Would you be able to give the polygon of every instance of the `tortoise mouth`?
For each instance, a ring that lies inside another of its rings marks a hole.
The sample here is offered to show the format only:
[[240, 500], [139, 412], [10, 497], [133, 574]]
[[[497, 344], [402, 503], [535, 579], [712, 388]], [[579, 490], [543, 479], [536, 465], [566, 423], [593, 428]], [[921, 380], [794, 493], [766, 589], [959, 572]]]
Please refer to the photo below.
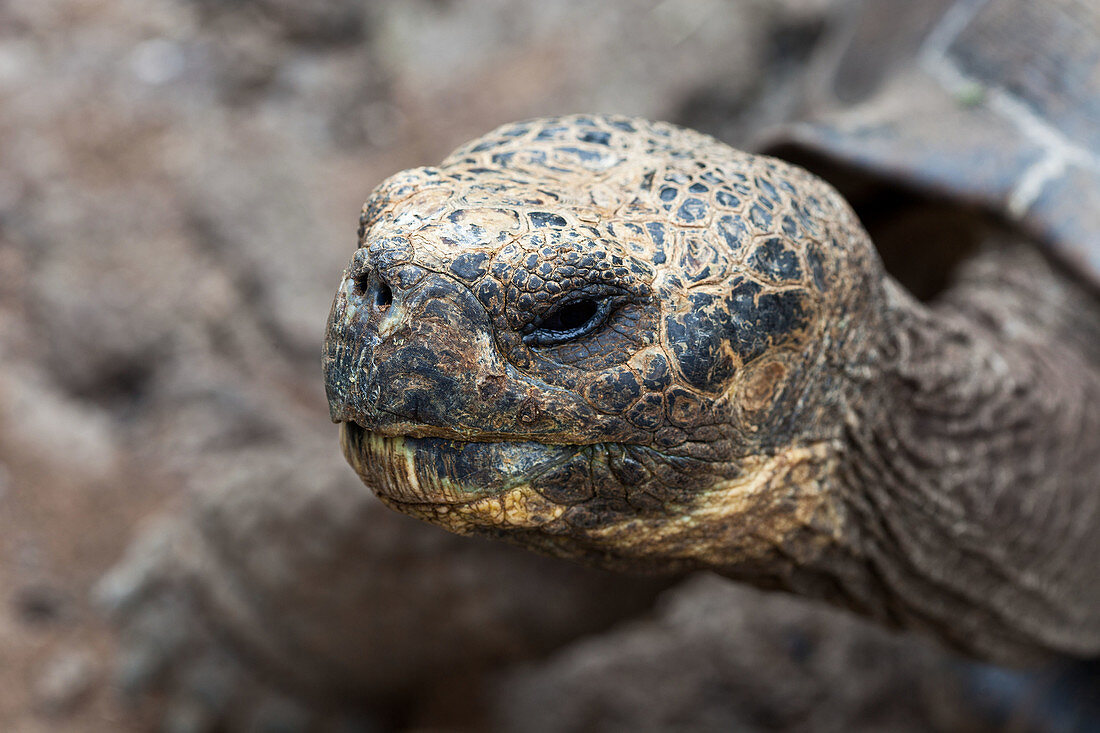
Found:
[[[417, 514], [436, 510], [485, 516], [485, 520], [494, 520], [493, 514], [506, 514], [509, 506], [513, 508], [511, 524], [522, 518], [525, 526], [542, 514], [533, 505], [557, 506], [533, 490], [531, 483], [552, 470], [570, 462], [584, 446], [550, 444], [528, 441], [484, 441], [386, 435], [368, 430], [353, 422], [342, 422], [340, 426], [341, 444], [345, 457], [364, 483], [386, 503], [401, 511]], [[485, 521], [491, 525], [509, 522]]]

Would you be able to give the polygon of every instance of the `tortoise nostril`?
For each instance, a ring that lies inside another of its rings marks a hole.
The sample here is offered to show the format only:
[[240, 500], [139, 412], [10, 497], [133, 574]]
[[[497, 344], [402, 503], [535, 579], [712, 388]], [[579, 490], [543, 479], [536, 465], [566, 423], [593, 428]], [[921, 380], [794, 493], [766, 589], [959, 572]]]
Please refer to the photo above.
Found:
[[351, 293], [359, 301], [368, 304], [376, 311], [384, 311], [392, 304], [393, 296], [391, 288], [376, 272], [372, 272], [353, 277]]
[[379, 282], [374, 292], [373, 303], [375, 307], [380, 310], [386, 309], [392, 303], [392, 289], [384, 282]]

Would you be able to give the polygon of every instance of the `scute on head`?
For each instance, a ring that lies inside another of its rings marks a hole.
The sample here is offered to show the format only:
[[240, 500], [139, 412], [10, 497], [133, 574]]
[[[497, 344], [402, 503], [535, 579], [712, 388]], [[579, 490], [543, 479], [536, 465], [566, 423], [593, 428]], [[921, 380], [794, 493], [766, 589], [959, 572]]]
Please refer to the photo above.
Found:
[[[598, 530], [643, 518], [670, 516], [722, 485], [737, 486], [774, 455], [829, 440], [818, 413], [829, 408], [808, 395], [805, 386], [846, 339], [844, 314], [864, 302], [862, 291], [877, 283], [869, 242], [843, 201], [821, 181], [781, 161], [744, 154], [701, 134], [668, 125], [626, 118], [574, 116], [506, 125], [462, 147], [437, 166], [403, 172], [381, 184], [363, 210], [359, 250], [338, 291], [330, 317], [324, 360], [332, 416], [361, 433], [415, 447], [422, 475], [431, 440], [451, 441], [446, 451], [466, 451], [461, 444], [522, 445], [532, 457], [517, 479], [513, 466], [499, 466], [510, 486], [460, 473], [420, 482], [411, 495], [399, 475], [408, 461], [378, 454], [363, 479], [390, 504], [461, 531], [494, 531], [517, 525], [485, 507], [538, 506], [523, 527], [558, 552], [582, 554], [586, 542], [599, 546]], [[385, 286], [393, 300], [381, 308], [371, 294]], [[344, 439], [354, 466], [363, 441]], [[432, 470], [456, 472], [455, 465], [437, 459]], [[514, 461], [515, 450], [481, 452]]]

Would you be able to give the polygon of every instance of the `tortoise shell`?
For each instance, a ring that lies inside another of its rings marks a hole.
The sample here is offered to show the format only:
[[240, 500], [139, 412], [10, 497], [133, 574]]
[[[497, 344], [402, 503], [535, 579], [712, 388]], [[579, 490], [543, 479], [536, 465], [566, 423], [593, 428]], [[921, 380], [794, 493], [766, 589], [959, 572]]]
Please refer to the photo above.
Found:
[[1092, 0], [923, 0], [917, 3], [898, 3], [894, 0], [867, 0], [852, 7], [849, 16], [822, 49], [809, 76], [806, 120], [786, 125], [766, 138], [766, 147], [780, 156], [796, 158], [806, 153], [837, 167], [990, 210], [1029, 231], [1063, 264], [1100, 288], [1100, 4]]

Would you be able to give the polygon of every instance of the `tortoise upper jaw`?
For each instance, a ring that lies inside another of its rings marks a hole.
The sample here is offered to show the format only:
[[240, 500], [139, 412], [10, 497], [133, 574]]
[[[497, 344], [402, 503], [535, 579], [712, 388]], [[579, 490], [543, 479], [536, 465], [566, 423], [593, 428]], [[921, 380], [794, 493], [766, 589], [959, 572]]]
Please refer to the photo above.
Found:
[[512, 441], [470, 441], [404, 436], [386, 436], [366, 430], [354, 423], [341, 424], [341, 443], [345, 456], [364, 482], [377, 493], [399, 503], [437, 503], [458, 504], [498, 495], [528, 484], [534, 479], [574, 458], [583, 447]]
[[646, 444], [633, 436], [601, 435], [583, 436], [562, 432], [523, 432], [486, 430], [472, 427], [435, 425], [403, 419], [397, 416], [383, 415], [381, 420], [359, 414], [349, 415], [338, 412], [332, 421], [339, 425], [342, 431], [369, 433], [384, 438], [419, 439], [432, 439], [457, 443], [522, 443], [552, 446], [584, 446], [614, 442], [637, 445]]

